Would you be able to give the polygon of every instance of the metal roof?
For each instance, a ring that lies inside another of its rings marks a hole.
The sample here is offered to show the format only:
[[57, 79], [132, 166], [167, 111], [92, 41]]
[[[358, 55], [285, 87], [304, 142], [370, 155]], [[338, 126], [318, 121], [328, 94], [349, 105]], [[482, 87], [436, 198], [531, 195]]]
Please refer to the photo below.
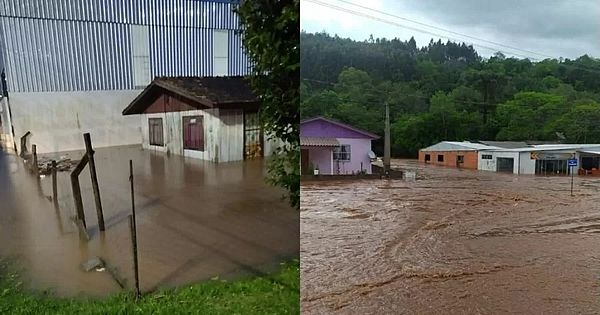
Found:
[[447, 141], [443, 141], [420, 150], [423, 151], [475, 151], [484, 150], [501, 149], [501, 148], [493, 146], [465, 141], [461, 142]]
[[479, 141], [477, 142], [485, 145], [503, 148], [522, 148], [527, 147], [530, 145], [525, 142], [513, 141]]
[[380, 138], [381, 137], [375, 134], [352, 126], [338, 121], [320, 116], [316, 116], [318, 117], [309, 118], [304, 120], [301, 120], [300, 125], [320, 120], [336, 125], [343, 128], [348, 129], [363, 135], [374, 140], [376, 140]]
[[307, 137], [300, 137], [300, 145], [302, 146], [323, 147], [335, 147], [339, 146], [339, 141], [335, 138], [329, 138]]
[[492, 150], [493, 151], [516, 152], [522, 152], [545, 151], [562, 151], [562, 150], [581, 151], [582, 149], [591, 148], [600, 148], [600, 144], [545, 144], [543, 145], [536, 145], [528, 147], [523, 148], [519, 148], [505, 149], [501, 148]]

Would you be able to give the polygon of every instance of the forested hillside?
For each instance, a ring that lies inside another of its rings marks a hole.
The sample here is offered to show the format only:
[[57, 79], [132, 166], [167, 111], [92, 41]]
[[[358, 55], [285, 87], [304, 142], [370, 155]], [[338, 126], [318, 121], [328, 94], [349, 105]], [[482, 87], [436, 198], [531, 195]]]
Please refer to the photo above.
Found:
[[[415, 156], [418, 149], [443, 140], [540, 140], [579, 143], [600, 143], [600, 60], [585, 55], [573, 60], [548, 59], [536, 62], [525, 59], [507, 58], [500, 52], [489, 58], [481, 58], [472, 46], [449, 42], [431, 41], [427, 47], [419, 48], [412, 37], [409, 41], [378, 39], [372, 39], [362, 42], [321, 34], [301, 33], [301, 118], [320, 115], [336, 119], [383, 136], [384, 103], [389, 103], [392, 122], [392, 155], [397, 156]], [[382, 139], [374, 146], [380, 155]]]

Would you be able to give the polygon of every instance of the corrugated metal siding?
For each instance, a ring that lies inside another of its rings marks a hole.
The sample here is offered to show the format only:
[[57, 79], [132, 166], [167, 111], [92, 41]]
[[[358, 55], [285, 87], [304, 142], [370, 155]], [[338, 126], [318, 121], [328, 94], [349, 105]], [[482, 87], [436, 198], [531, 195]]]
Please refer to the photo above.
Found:
[[213, 73], [212, 56], [212, 30], [217, 29], [230, 29], [229, 61], [228, 70], [230, 75], [248, 74], [248, 61], [242, 49], [240, 35], [234, 34], [239, 28], [239, 18], [232, 10], [238, 1], [148, 0], [100, 0], [78, 1], [56, 0], [0, 0], [0, 26], [5, 45], [3, 52], [10, 91], [20, 92], [99, 90], [134, 89], [133, 75], [131, 33], [131, 25], [148, 25], [150, 45], [150, 76], [208, 76]]

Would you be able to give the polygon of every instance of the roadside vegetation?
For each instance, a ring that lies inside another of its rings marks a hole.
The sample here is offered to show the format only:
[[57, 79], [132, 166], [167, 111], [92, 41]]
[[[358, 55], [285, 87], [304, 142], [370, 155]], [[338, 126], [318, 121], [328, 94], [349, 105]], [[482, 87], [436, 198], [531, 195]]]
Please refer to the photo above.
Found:
[[[433, 41], [420, 49], [413, 38], [407, 41], [370, 38], [365, 41], [356, 41], [322, 33], [301, 33], [301, 118], [320, 115], [336, 119], [383, 136], [384, 102], [390, 104], [392, 155], [414, 157], [419, 149], [444, 140], [513, 140], [560, 141], [570, 143], [598, 143], [600, 138], [600, 79], [600, 60], [585, 55], [575, 59], [553, 59], [535, 60], [507, 57], [501, 51], [483, 59], [471, 46], [461, 43]], [[382, 152], [382, 139], [373, 146], [376, 151]]]
[[299, 260], [283, 264], [278, 272], [264, 277], [258, 277], [234, 281], [212, 280], [177, 289], [162, 291], [144, 295], [137, 302], [133, 293], [123, 293], [100, 299], [57, 298], [48, 293], [24, 291], [17, 272], [12, 269], [12, 265], [4, 260], [0, 260], [0, 314], [299, 314]]

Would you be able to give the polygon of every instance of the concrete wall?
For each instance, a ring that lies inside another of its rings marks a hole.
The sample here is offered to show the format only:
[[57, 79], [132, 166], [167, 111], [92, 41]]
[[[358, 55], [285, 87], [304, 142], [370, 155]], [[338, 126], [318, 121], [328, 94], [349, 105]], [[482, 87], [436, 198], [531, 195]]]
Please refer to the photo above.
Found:
[[135, 144], [141, 143], [139, 118], [134, 116], [123, 116], [120, 112], [142, 91], [138, 90], [117, 90], [112, 91], [56, 92], [36, 92], [10, 93], [10, 100], [16, 141], [29, 130], [32, 134], [30, 140], [30, 144], [36, 144], [39, 153], [45, 153], [84, 149], [83, 133], [90, 132], [93, 146], [100, 147]]
[[[436, 165], [450, 167], [456, 167], [468, 169], [478, 169], [478, 155], [477, 151], [424, 151], [420, 150], [418, 158], [419, 162]], [[464, 156], [464, 163], [457, 165], [457, 157], [460, 155]], [[444, 157], [442, 162], [438, 162], [438, 155], [443, 155]], [[425, 161], [425, 157], [428, 153], [430, 156], [430, 161]]]
[[5, 146], [9, 148], [13, 148], [12, 135], [11, 136], [10, 121], [8, 107], [8, 103], [6, 98], [0, 98], [0, 140]]
[[333, 161], [334, 174], [345, 174], [360, 173], [361, 168], [369, 174], [371, 174], [371, 162], [368, 154], [371, 150], [371, 139], [343, 138], [336, 138], [341, 145], [351, 145], [351, 161]]
[[[497, 171], [497, 158], [512, 158], [514, 163], [513, 166], [513, 174], [520, 174], [520, 165], [519, 156], [520, 156], [519, 152], [507, 152], [485, 151], [480, 151], [478, 154], [478, 169], [486, 171]], [[491, 155], [492, 159], [482, 159], [483, 155]], [[534, 165], [533, 171], [535, 171], [535, 163]], [[526, 170], [528, 165], [524, 165]]]

